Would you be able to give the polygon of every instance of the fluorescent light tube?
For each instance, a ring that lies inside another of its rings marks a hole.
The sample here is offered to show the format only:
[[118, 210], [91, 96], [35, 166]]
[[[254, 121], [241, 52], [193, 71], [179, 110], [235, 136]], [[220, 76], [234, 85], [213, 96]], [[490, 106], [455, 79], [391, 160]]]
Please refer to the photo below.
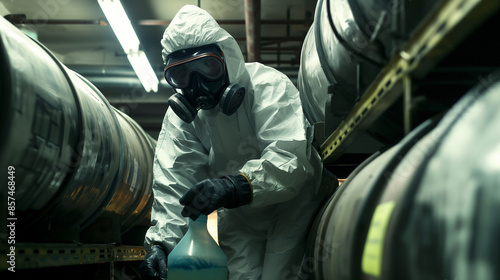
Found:
[[120, 1], [118, 0], [97, 0], [100, 6], [120, 43], [140, 81], [147, 92], [152, 91], [157, 92], [159, 81], [144, 52], [139, 50], [140, 42]]
[[130, 62], [140, 81], [144, 87], [147, 92], [151, 91], [158, 92], [158, 86], [159, 82], [144, 52], [140, 51], [135, 53], [129, 53], [127, 56]]

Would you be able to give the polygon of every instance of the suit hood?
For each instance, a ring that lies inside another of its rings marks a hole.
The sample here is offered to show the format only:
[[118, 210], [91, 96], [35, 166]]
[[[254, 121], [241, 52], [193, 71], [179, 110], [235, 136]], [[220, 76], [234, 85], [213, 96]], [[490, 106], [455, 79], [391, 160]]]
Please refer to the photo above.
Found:
[[210, 44], [217, 44], [224, 54], [230, 83], [238, 83], [245, 73], [245, 62], [239, 46], [236, 41], [227, 31], [220, 27], [216, 21], [208, 12], [193, 5], [186, 5], [180, 9], [165, 31], [161, 41], [162, 47], [162, 57], [165, 64], [168, 55], [178, 50], [197, 47]]

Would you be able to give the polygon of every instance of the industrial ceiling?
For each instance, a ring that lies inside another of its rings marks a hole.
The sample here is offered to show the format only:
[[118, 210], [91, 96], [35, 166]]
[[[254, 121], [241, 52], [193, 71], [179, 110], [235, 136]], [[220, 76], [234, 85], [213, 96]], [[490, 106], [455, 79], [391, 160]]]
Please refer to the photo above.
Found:
[[[141, 85], [116, 37], [106, 19], [96, 0], [0, 0], [0, 14], [7, 18], [17, 26], [33, 35], [67, 66], [90, 80], [106, 97], [112, 105], [131, 116], [150, 134], [154, 137], [158, 135], [166, 108], [166, 101], [173, 91], [162, 78], [163, 70], [160, 40], [165, 29], [181, 7], [187, 4], [196, 5], [208, 11], [238, 42], [247, 61], [257, 61], [274, 67], [284, 72], [295, 82], [298, 70], [303, 40], [312, 22], [316, 1], [302, 0], [277, 0], [273, 1], [241, 0], [192, 1], [154, 0], [121, 0], [124, 8], [139, 38], [143, 50], [161, 82], [158, 92], [146, 92]], [[245, 15], [251, 14], [252, 10], [255, 20], [248, 23], [261, 32], [246, 33]], [[248, 47], [248, 41], [255, 44]]]

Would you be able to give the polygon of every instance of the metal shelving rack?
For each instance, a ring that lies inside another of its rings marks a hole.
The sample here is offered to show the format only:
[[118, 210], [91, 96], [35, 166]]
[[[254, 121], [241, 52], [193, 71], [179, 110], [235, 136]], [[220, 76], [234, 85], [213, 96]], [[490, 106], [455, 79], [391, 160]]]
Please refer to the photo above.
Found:
[[[124, 246], [109, 244], [75, 244], [53, 243], [41, 244], [43, 243], [19, 243], [15, 245], [15, 258], [16, 270], [55, 267], [87, 264], [108, 263], [127, 261], [138, 261], [143, 260], [146, 253], [145, 249], [141, 246]], [[7, 270], [8, 266], [8, 253], [7, 248], [0, 248], [0, 270]]]
[[404, 113], [404, 129], [407, 134], [410, 129], [410, 123], [411, 87], [412, 79], [422, 77], [427, 73], [461, 41], [467, 38], [473, 30], [498, 10], [500, 6], [500, 0], [449, 0], [443, 2], [429, 15], [423, 21], [406, 44], [391, 60], [365, 92], [363, 96], [340, 125], [326, 140], [319, 148], [323, 162], [331, 162], [339, 158], [356, 136], [366, 129], [379, 117], [399, 98], [403, 95]]

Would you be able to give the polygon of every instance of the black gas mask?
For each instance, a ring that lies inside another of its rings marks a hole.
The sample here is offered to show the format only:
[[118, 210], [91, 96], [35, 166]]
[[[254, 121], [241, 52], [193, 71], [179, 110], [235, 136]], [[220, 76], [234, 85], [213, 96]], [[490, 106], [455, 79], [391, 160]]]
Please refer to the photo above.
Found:
[[246, 89], [236, 84], [229, 84], [229, 81], [223, 53], [217, 45], [212, 44], [194, 48], [181, 50], [174, 52], [167, 57], [167, 65], [164, 72], [165, 79], [172, 87], [180, 91], [169, 98], [168, 104], [173, 110], [179, 118], [189, 123], [193, 121], [199, 109], [203, 109], [207, 110], [216, 107], [219, 103], [219, 109], [228, 116], [233, 114], [239, 107], [243, 101]]

